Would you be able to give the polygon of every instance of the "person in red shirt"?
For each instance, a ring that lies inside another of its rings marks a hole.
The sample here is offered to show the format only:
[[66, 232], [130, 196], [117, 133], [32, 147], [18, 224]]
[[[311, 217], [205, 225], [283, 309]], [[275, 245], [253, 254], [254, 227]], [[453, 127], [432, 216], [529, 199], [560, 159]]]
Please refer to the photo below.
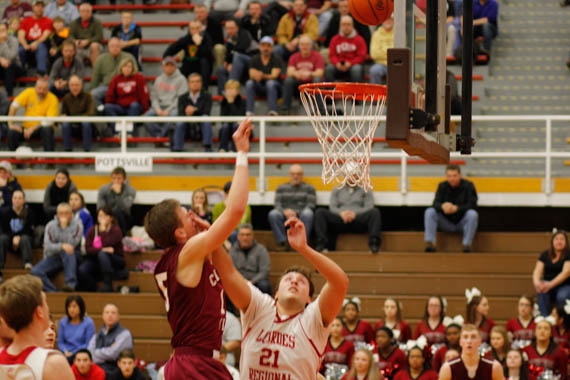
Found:
[[47, 71], [48, 45], [45, 43], [49, 37], [53, 29], [52, 22], [50, 18], [43, 16], [44, 12], [44, 0], [35, 0], [33, 4], [33, 16], [27, 17], [23, 19], [18, 30], [19, 53], [21, 64], [25, 68], [35, 56], [37, 73], [41, 76], [46, 75]]
[[427, 301], [423, 320], [417, 324], [414, 334], [414, 339], [418, 339], [422, 335], [426, 336], [429, 346], [434, 344], [443, 343], [445, 340], [445, 327], [443, 324], [443, 320], [445, 316], [445, 307], [443, 299], [441, 296], [431, 296]]
[[340, 33], [333, 37], [329, 46], [329, 57], [330, 63], [325, 70], [325, 79], [329, 82], [333, 82], [338, 79], [348, 79], [352, 82], [362, 82], [363, 74], [363, 65], [366, 59], [367, 53], [367, 47], [365, 41], [355, 30], [352, 16], [346, 15], [341, 17], [340, 24]]
[[384, 303], [384, 319], [380, 319], [375, 326], [376, 332], [380, 327], [387, 326], [392, 330], [398, 342], [402, 343], [406, 343], [412, 336], [410, 325], [402, 319], [401, 303], [394, 298], [388, 297]]
[[570, 300], [566, 300], [566, 306], [558, 305], [552, 310], [552, 316], [555, 320], [555, 324], [553, 328], [553, 339], [569, 356], [570, 354]]
[[360, 299], [356, 297], [350, 299], [346, 299], [343, 304], [343, 330], [342, 334], [346, 340], [350, 341], [353, 343], [361, 342], [366, 343], [375, 343], [375, 335], [370, 323], [359, 318], [360, 306]]
[[427, 343], [427, 342], [424, 338], [423, 342], [413, 341], [408, 341], [408, 349], [407, 362], [408, 366], [407, 370], [401, 370], [396, 373], [394, 380], [438, 380], [438, 373], [428, 368], [424, 354], [424, 349]]
[[496, 360], [504, 367], [506, 366], [506, 362], [507, 354], [511, 347], [511, 342], [508, 334], [506, 330], [503, 326], [494, 326], [490, 334], [490, 340], [491, 350], [486, 353], [485, 357], [491, 360]]
[[394, 379], [394, 375], [399, 371], [407, 369], [407, 361], [405, 353], [395, 344], [392, 330], [385, 326], [378, 329], [376, 336], [376, 344], [377, 348], [374, 355], [378, 355], [378, 361], [376, 364], [379, 371], [388, 379]]
[[525, 341], [531, 341], [534, 337], [534, 330], [535, 326], [532, 313], [534, 308], [534, 302], [531, 297], [524, 295], [520, 297], [518, 304], [518, 317], [509, 320], [506, 326], [506, 329], [512, 337], [513, 343], [517, 343], [517, 345]]
[[560, 375], [562, 379], [567, 379], [567, 368], [568, 356], [565, 351], [558, 346], [554, 341], [552, 334], [552, 327], [556, 321], [550, 316], [545, 318], [540, 316], [535, 319], [535, 338], [532, 344], [523, 349], [528, 358], [530, 372], [537, 377], [546, 370], [551, 370], [556, 375]]
[[105, 380], [105, 371], [95, 364], [92, 360], [92, 356], [89, 350], [85, 349], [79, 349], [75, 354], [74, 361], [72, 367], [71, 367], [74, 374], [76, 380]]
[[460, 351], [459, 341], [461, 328], [463, 326], [464, 320], [461, 315], [458, 315], [453, 318], [449, 317], [445, 317], [443, 323], [446, 329], [445, 334], [445, 345], [438, 349], [434, 355], [432, 368], [437, 372], [438, 372], [445, 361], [446, 355], [449, 350], [453, 350]]
[[[144, 78], [138, 71], [137, 66], [131, 57], [123, 59], [119, 64], [118, 73], [110, 82], [105, 99], [104, 112], [105, 116], [138, 116], [144, 113], [149, 108], [150, 100], [148, 89]], [[116, 134], [114, 123], [112, 123], [112, 133]]]
[[3, 23], [8, 24], [12, 18], [16, 17], [20, 20], [33, 14], [32, 7], [30, 4], [25, 1], [15, 0], [10, 0], [10, 4], [4, 10], [2, 21]]
[[482, 342], [486, 342], [489, 343], [490, 333], [491, 329], [495, 326], [495, 322], [491, 319], [487, 317], [489, 312], [489, 303], [487, 298], [483, 296], [479, 290], [475, 286], [472, 290], [466, 289], [467, 306], [466, 313], [466, 322], [477, 326], [481, 332], [481, 336]]
[[529, 372], [528, 363], [524, 359], [523, 355], [521, 351], [517, 349], [510, 349], [507, 354], [506, 360], [506, 364], [504, 367], [504, 373], [506, 380], [536, 380], [536, 377]]
[[330, 326], [330, 334], [323, 356], [320, 373], [325, 374], [327, 369], [327, 364], [335, 364], [344, 365], [348, 368], [350, 366], [354, 352], [354, 347], [353, 343], [345, 339], [342, 335], [343, 326], [342, 320], [338, 317], [333, 320]]

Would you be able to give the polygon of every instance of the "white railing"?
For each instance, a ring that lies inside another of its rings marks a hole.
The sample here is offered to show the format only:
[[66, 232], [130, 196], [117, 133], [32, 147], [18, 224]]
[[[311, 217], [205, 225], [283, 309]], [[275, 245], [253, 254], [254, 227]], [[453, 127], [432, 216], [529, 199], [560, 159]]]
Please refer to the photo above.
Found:
[[[482, 199], [484, 204], [493, 205], [503, 204], [510, 205], [527, 205], [540, 206], [545, 205], [570, 206], [570, 194], [554, 194], [552, 184], [552, 158], [570, 159], [570, 152], [552, 152], [552, 123], [556, 121], [563, 122], [570, 122], [570, 115], [521, 116], [473, 116], [474, 122], [510, 122], [514, 121], [527, 122], [542, 122], [545, 126], [545, 148], [530, 152], [474, 152], [469, 156], [462, 156], [457, 152], [451, 152], [451, 158], [495, 158], [499, 159], [510, 158], [537, 158], [545, 160], [545, 167], [543, 192], [533, 200], [523, 200], [529, 195], [511, 196], [496, 194], [490, 194]], [[58, 117], [54, 118], [32, 117], [8, 117], [2, 116], [0, 121], [26, 121], [38, 120], [44, 122], [69, 122], [116, 123], [116, 130], [121, 131], [121, 145], [120, 154], [126, 157], [140, 155], [141, 151], [129, 152], [127, 146], [127, 123], [208, 122], [240, 122], [244, 117], [73, 117]], [[266, 191], [266, 159], [299, 158], [300, 153], [273, 152], [267, 151], [266, 136], [266, 126], [272, 123], [301, 122], [309, 122], [311, 118], [304, 116], [270, 117], [251, 117], [252, 121], [259, 126], [259, 151], [250, 152], [248, 157], [259, 159], [257, 191], [253, 203], [265, 204], [272, 203], [273, 193]], [[392, 199], [376, 196], [379, 204], [393, 204], [420, 205], [432, 203], [433, 193], [413, 196], [409, 197], [407, 164], [410, 157], [405, 152], [395, 150], [391, 152], [371, 152], [371, 159], [400, 159], [399, 194], [391, 194], [397, 198]], [[103, 157], [110, 153], [101, 151], [93, 152], [76, 151], [72, 152], [54, 152], [35, 151], [17, 153], [17, 158], [92, 158]], [[162, 152], [151, 150], [143, 154], [155, 158], [234, 158], [236, 153], [172, 152], [168, 151]], [[320, 152], [302, 152], [303, 158], [323, 158]], [[8, 151], [0, 151], [0, 158], [14, 158], [16, 153]], [[346, 117], [350, 120], [363, 120], [356, 117]], [[460, 121], [460, 117], [452, 117], [452, 121]]]

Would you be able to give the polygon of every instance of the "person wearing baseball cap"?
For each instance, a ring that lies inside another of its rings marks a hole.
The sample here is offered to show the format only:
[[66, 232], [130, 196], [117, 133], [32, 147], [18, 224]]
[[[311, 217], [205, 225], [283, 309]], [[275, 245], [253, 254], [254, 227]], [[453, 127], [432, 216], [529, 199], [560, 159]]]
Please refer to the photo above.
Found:
[[17, 179], [12, 172], [12, 167], [9, 161], [4, 160], [0, 162], [0, 209], [8, 209], [12, 207], [12, 195], [14, 191], [19, 190], [23, 190]]
[[274, 40], [269, 36], [265, 36], [260, 39], [259, 47], [260, 53], [251, 57], [249, 72], [249, 79], [246, 83], [246, 115], [254, 115], [255, 96], [260, 95], [266, 95], [268, 101], [269, 115], [273, 116], [277, 115], [277, 102], [279, 95], [282, 91], [280, 77], [284, 65], [281, 58], [273, 52]]

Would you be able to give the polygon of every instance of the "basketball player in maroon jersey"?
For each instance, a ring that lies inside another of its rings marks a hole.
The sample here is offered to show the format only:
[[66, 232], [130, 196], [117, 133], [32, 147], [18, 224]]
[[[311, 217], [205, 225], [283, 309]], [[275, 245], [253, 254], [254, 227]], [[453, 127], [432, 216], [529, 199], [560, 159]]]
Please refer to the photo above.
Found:
[[60, 352], [46, 349], [42, 347], [45, 343], [44, 334], [49, 325], [49, 309], [45, 294], [42, 290], [42, 283], [39, 278], [29, 275], [21, 275], [8, 280], [0, 286], [0, 316], [8, 327], [14, 332], [11, 343], [0, 349], [0, 379], [71, 380], [75, 379], [67, 360]]
[[240, 220], [247, 204], [249, 183], [247, 161], [247, 153], [249, 149], [249, 138], [254, 125], [246, 118], [234, 133], [233, 138], [238, 152], [235, 170], [230, 191], [226, 199], [226, 208], [219, 218], [210, 226], [202, 223], [200, 218], [194, 213], [183, 208], [177, 200], [167, 199], [154, 206], [145, 217], [145, 229], [151, 238], [165, 250], [155, 268], [155, 278], [158, 289], [165, 302], [168, 318], [173, 334], [171, 343], [175, 353], [165, 366], [165, 379], [170, 380], [187, 380], [233, 379], [224, 364], [220, 363], [217, 359], [222, 342], [222, 335], [225, 324], [225, 313], [224, 292], [220, 278], [210, 261], [210, 254], [222, 246]]
[[499, 362], [481, 358], [478, 349], [482, 342], [480, 332], [478, 328], [471, 324], [466, 324], [462, 327], [460, 339], [460, 344], [462, 352], [460, 357], [449, 362], [444, 363], [439, 374], [439, 380], [504, 380], [503, 369]]

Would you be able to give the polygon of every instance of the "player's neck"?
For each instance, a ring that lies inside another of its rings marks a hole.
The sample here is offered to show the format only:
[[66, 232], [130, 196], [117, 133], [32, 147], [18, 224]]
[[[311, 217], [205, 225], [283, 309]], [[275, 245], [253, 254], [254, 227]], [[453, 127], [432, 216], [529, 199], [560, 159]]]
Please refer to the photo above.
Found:
[[7, 350], [10, 355], [16, 355], [20, 353], [28, 347], [33, 346], [42, 347], [44, 343], [44, 332], [41, 328], [41, 326], [34, 326], [32, 325], [22, 330], [16, 334], [12, 342]]
[[299, 307], [298, 303], [293, 300], [288, 301], [280, 299], [277, 303], [277, 311], [281, 317], [289, 317], [299, 313], [303, 311], [303, 307]]
[[473, 351], [475, 352], [469, 353], [471, 352], [466, 352], [464, 351], [461, 356], [461, 358], [465, 365], [471, 367], [477, 366], [480, 360], [480, 356], [477, 350]]

